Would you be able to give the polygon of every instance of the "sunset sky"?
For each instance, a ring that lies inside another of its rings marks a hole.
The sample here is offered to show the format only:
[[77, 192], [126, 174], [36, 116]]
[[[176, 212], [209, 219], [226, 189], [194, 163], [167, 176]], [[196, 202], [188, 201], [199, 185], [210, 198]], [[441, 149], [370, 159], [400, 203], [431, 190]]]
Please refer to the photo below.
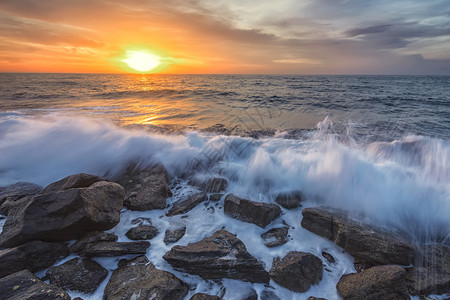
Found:
[[279, 73], [316, 74], [450, 74], [450, 0], [278, 0], [131, 0], [127, 1], [99, 0], [0, 0], [0, 72], [78, 72], [119, 73], [132, 71], [123, 61], [128, 51], [147, 51], [161, 58], [161, 65], [152, 71], [166, 73]]

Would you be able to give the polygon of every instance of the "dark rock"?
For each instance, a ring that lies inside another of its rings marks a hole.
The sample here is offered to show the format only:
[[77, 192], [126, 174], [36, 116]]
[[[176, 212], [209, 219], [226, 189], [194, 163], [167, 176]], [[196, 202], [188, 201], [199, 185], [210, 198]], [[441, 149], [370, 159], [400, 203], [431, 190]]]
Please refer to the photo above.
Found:
[[88, 232], [98, 230], [106, 230], [111, 228], [118, 224], [123, 203], [124, 191], [122, 187], [115, 183], [102, 181], [95, 183], [87, 188], [74, 188], [62, 191], [37, 195], [20, 210], [10, 210], [2, 232], [0, 236], [0, 247], [11, 247], [36, 239], [47, 241], [68, 241], [79, 237]]
[[186, 227], [184, 226], [180, 228], [170, 229], [166, 230], [164, 240], [164, 242], [167, 246], [167, 244], [174, 243], [181, 239], [184, 235], [186, 231]]
[[415, 267], [407, 270], [407, 274], [406, 276], [408, 289], [412, 295], [420, 295], [441, 294], [450, 293], [450, 274], [448, 273], [440, 272], [422, 267]]
[[264, 203], [260, 203], [240, 198], [232, 194], [228, 194], [225, 199], [224, 206], [224, 213], [227, 215], [240, 220], [243, 221], [252, 223], [263, 228], [269, 224], [276, 218], [280, 215], [281, 211], [280, 207], [274, 204]]
[[74, 253], [80, 253], [84, 251], [88, 245], [98, 242], [114, 242], [118, 240], [118, 236], [116, 235], [104, 232], [95, 231], [87, 234], [82, 237], [70, 247], [70, 251]]
[[61, 288], [44, 282], [27, 270], [23, 270], [7, 276], [0, 279], [0, 300], [20, 300], [24, 299], [43, 300], [71, 300], [70, 296]]
[[95, 261], [85, 258], [75, 258], [63, 264], [51, 268], [47, 271], [46, 276], [50, 281], [51, 284], [54, 284], [62, 288], [89, 294], [94, 292], [105, 278], [107, 277], [108, 271]]
[[86, 188], [97, 182], [101, 181], [105, 181], [105, 179], [98, 176], [84, 173], [80, 173], [78, 174], [70, 175], [56, 182], [52, 183], [45, 188], [42, 192], [42, 194], [48, 193], [52, 193], [69, 189], [74, 188]]
[[186, 213], [187, 212], [191, 210], [200, 203], [207, 200], [207, 197], [205, 193], [199, 193], [190, 196], [186, 199], [184, 200], [178, 201], [175, 203], [173, 205], [169, 210], [166, 215], [169, 216], [173, 216]]
[[272, 267], [270, 271], [270, 275], [273, 280], [280, 285], [292, 291], [301, 293], [309, 290], [310, 286], [318, 283], [322, 279], [323, 273], [322, 263], [320, 259], [310, 253], [291, 251], [284, 257], [282, 259], [278, 258], [274, 259]]
[[214, 177], [216, 178], [201, 179], [195, 178], [189, 181], [189, 184], [197, 187], [201, 190], [207, 193], [218, 193], [223, 191], [228, 187], [228, 183], [227, 179], [218, 177]]
[[278, 228], [274, 228], [262, 234], [261, 235], [262, 238], [265, 245], [265, 246], [270, 247], [276, 247], [284, 244], [288, 242], [287, 236], [289, 228], [287, 227], [282, 227]]
[[385, 300], [396, 299], [410, 299], [406, 286], [406, 282], [405, 278], [406, 272], [402, 267], [395, 265], [384, 265], [370, 268], [359, 273], [355, 273], [342, 276], [337, 285], [337, 289], [344, 299], [358, 299], [376, 300], [381, 299]]
[[220, 201], [220, 200], [224, 194], [216, 193], [212, 194], [209, 195], [209, 200], [212, 201], [216, 202], [219, 201]]
[[42, 187], [38, 185], [31, 183], [19, 182], [14, 184], [2, 187], [0, 187], [0, 214], [7, 215], [8, 211], [11, 206], [18, 205], [18, 201], [22, 198], [39, 193], [42, 189]]
[[210, 295], [202, 293], [196, 293], [189, 299], [192, 300], [220, 300], [223, 299], [217, 296]]
[[0, 251], [0, 278], [19, 271], [25, 269], [35, 272], [49, 267], [69, 254], [69, 250], [66, 245], [59, 243], [36, 241], [32, 241], [16, 247]]
[[97, 242], [89, 244], [79, 253], [86, 257], [109, 257], [126, 255], [131, 254], [146, 254], [147, 250], [151, 243], [147, 241], [140, 241], [136, 242]]
[[302, 202], [304, 198], [303, 193], [299, 191], [290, 191], [292, 192], [287, 192], [279, 193], [276, 198], [275, 200], [278, 204], [287, 209], [292, 209], [300, 207]]
[[308, 300], [328, 300], [325, 298], [320, 298], [312, 296], [311, 296], [306, 299]]
[[131, 221], [131, 225], [137, 225], [135, 224], [146, 225], [152, 225], [151, 219], [149, 218], [143, 217], [139, 217], [137, 218], [136, 218]]
[[105, 289], [103, 300], [120, 299], [124, 299], [145, 300], [149, 299], [156, 300], [181, 300], [188, 294], [188, 286], [174, 275], [168, 272], [156, 269], [148, 260], [145, 256], [141, 256], [121, 264], [119, 268], [114, 271]]
[[186, 246], [174, 246], [170, 251], [165, 254], [163, 258], [171, 264], [174, 268], [191, 274], [198, 275], [205, 279], [216, 279], [227, 278], [243, 280], [253, 282], [259, 282], [268, 283], [270, 279], [268, 274], [264, 269], [261, 263], [248, 253], [244, 244], [232, 234], [225, 230], [218, 230], [213, 235], [198, 242], [189, 244]]
[[157, 165], [146, 168], [141, 168], [134, 166], [128, 167], [122, 175], [115, 181], [124, 186], [126, 193], [126, 198], [124, 204], [128, 209], [141, 211], [157, 209], [164, 209], [166, 206], [166, 198], [172, 196], [169, 186], [169, 177], [165, 168], [161, 165]]
[[268, 290], [264, 290], [261, 292], [260, 299], [263, 300], [282, 300], [281, 298], [276, 295], [273, 291]]
[[373, 227], [359, 223], [353, 220], [349, 219], [347, 215], [341, 212], [336, 212], [321, 208], [308, 208], [303, 210], [303, 217], [301, 225], [310, 231], [331, 240], [354, 256], [356, 263], [362, 263], [367, 267], [386, 264], [392, 264], [409, 265], [414, 262], [414, 256], [415, 248], [402, 237], [393, 233], [384, 232]]
[[247, 293], [243, 293], [243, 295], [241, 300], [258, 300], [258, 295], [256, 291], [254, 291], [256, 290], [252, 288], [250, 289], [249, 289]]
[[450, 274], [450, 247], [445, 245], [433, 244], [431, 245], [422, 245], [418, 250], [418, 254], [416, 255], [415, 266], [424, 267], [432, 271]]
[[154, 226], [150, 225], [141, 225], [132, 228], [126, 232], [126, 235], [129, 239], [134, 240], [146, 240], [154, 238], [155, 236], [159, 234], [159, 233], [158, 229]]
[[335, 260], [333, 256], [327, 252], [323, 251], [321, 252], [323, 253], [321, 253], [324, 258], [331, 264], [335, 263]]
[[22, 197], [6, 197], [3, 203], [0, 207], [0, 214], [5, 215], [15, 215], [22, 212], [23, 208], [28, 206], [34, 199], [34, 197], [30, 195]]

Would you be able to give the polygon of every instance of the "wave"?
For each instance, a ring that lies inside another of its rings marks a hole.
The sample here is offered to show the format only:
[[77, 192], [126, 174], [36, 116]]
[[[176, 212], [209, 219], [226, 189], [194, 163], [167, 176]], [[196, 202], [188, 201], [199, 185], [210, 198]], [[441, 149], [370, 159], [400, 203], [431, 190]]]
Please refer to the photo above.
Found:
[[144, 165], [161, 161], [172, 176], [181, 178], [193, 175], [224, 176], [231, 182], [227, 191], [262, 202], [272, 202], [280, 191], [302, 190], [312, 205], [325, 205], [350, 211], [367, 221], [394, 227], [407, 233], [418, 242], [442, 242], [450, 245], [450, 143], [445, 140], [420, 136], [406, 136], [392, 142], [373, 142], [365, 145], [352, 139], [351, 135], [337, 134], [333, 131], [333, 122], [328, 118], [319, 123], [316, 130], [301, 139], [292, 139], [280, 132], [271, 137], [257, 138], [223, 135], [211, 132], [190, 132], [165, 135], [134, 128], [123, 128], [104, 120], [52, 115], [35, 117], [22, 115], [10, 115], [0, 119], [0, 186], [24, 181], [45, 185], [73, 173], [83, 172], [112, 177], [132, 162]]

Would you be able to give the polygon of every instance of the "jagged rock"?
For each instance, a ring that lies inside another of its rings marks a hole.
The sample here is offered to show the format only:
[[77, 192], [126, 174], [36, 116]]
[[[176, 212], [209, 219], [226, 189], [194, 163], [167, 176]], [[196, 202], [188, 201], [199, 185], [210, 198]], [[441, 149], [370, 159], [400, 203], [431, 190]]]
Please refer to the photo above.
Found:
[[109, 257], [126, 255], [131, 254], [144, 254], [147, 252], [147, 248], [150, 246], [150, 242], [146, 241], [140, 241], [136, 242], [97, 242], [89, 244], [84, 247], [80, 253], [80, 255], [87, 257]]
[[124, 186], [126, 193], [126, 197], [124, 204], [128, 209], [133, 210], [141, 211], [157, 209], [164, 209], [166, 206], [166, 198], [172, 196], [169, 186], [169, 177], [165, 168], [161, 165], [156, 165], [145, 168], [141, 168], [134, 166], [129, 166], [121, 176], [115, 181]]
[[118, 240], [118, 236], [113, 234], [107, 233], [105, 232], [95, 231], [87, 234], [82, 237], [70, 247], [70, 251], [74, 253], [80, 253], [84, 251], [88, 245], [98, 242], [114, 242]]
[[335, 263], [335, 260], [333, 256], [327, 252], [323, 251], [321, 252], [323, 253], [321, 253], [324, 258], [331, 264]]
[[288, 242], [287, 236], [289, 228], [287, 227], [282, 227], [278, 228], [274, 228], [262, 234], [261, 235], [262, 238], [265, 245], [265, 246], [270, 247], [276, 247], [284, 244]]
[[240, 220], [243, 221], [252, 223], [263, 228], [269, 224], [276, 218], [280, 215], [281, 211], [280, 207], [278, 205], [266, 203], [260, 203], [240, 198], [232, 194], [226, 196], [224, 203], [224, 213], [227, 215]]
[[0, 251], [0, 278], [14, 273], [24, 269], [29, 269], [32, 273], [49, 267], [69, 254], [69, 250], [66, 245], [59, 243], [36, 241], [32, 241], [16, 247]]
[[9, 275], [0, 279], [0, 300], [20, 300], [25, 299], [44, 300], [71, 300], [70, 296], [61, 288], [44, 282], [27, 270], [23, 270]]
[[225, 230], [218, 230], [213, 235], [198, 242], [189, 244], [186, 246], [175, 246], [162, 257], [176, 269], [181, 271], [200, 276], [205, 279], [216, 279], [227, 278], [236, 279], [253, 282], [259, 282], [268, 283], [270, 279], [268, 274], [264, 269], [261, 263], [248, 253], [244, 244], [236, 236]]
[[383, 232], [373, 227], [359, 223], [353, 220], [349, 219], [347, 215], [341, 212], [330, 211], [324, 208], [309, 208], [302, 210], [303, 218], [300, 224], [308, 230], [321, 236], [331, 240], [354, 256], [356, 263], [360, 263], [367, 267], [388, 264], [393, 264], [408, 265], [414, 262], [415, 248], [402, 237], [391, 233]]
[[192, 300], [220, 300], [223, 299], [217, 296], [210, 295], [202, 293], [196, 293], [189, 299]]
[[158, 229], [154, 226], [150, 225], [141, 225], [132, 228], [126, 232], [126, 235], [129, 239], [134, 240], [146, 240], [154, 238], [155, 236], [159, 234], [159, 233]]
[[2, 187], [0, 187], [0, 214], [7, 215], [9, 208], [15, 205], [20, 205], [19, 200], [27, 196], [34, 195], [38, 193], [42, 190], [41, 186], [31, 183], [23, 182], [19, 182], [14, 184]]
[[309, 290], [310, 286], [318, 283], [322, 279], [323, 273], [323, 269], [321, 260], [312, 254], [303, 252], [291, 251], [286, 256], [281, 259], [279, 257], [274, 259], [272, 267], [270, 271], [270, 275], [273, 280], [280, 285], [292, 291], [301, 293]]
[[361, 299], [374, 300], [382, 299], [385, 300], [410, 299], [409, 295], [407, 291], [405, 276], [406, 272], [402, 267], [395, 265], [384, 265], [382, 266], [376, 266], [365, 270], [359, 273], [355, 273], [342, 276], [337, 285], [337, 290], [345, 300], [357, 300]]
[[184, 226], [180, 228], [171, 229], [167, 229], [165, 233], [164, 242], [166, 245], [172, 243], [174, 243], [181, 239], [184, 235], [186, 231], [186, 227]]
[[212, 194], [209, 195], [209, 200], [212, 201], [216, 202], [219, 201], [220, 201], [220, 200], [224, 194], [216, 193]]
[[106, 230], [111, 228], [118, 224], [120, 217], [120, 212], [123, 203], [124, 191], [122, 187], [115, 183], [100, 181], [86, 188], [73, 188], [66, 190], [37, 195], [20, 210], [10, 210], [2, 232], [0, 236], [0, 247], [12, 247], [26, 242], [31, 240], [58, 241], [68, 241], [79, 237], [88, 232], [98, 230]]
[[173, 216], [186, 213], [187, 212], [191, 210], [200, 203], [207, 200], [207, 195], [204, 193], [199, 193], [190, 196], [186, 199], [184, 200], [178, 201], [175, 203], [173, 205], [169, 210], [166, 215], [167, 216]]
[[105, 181], [105, 179], [101, 177], [95, 175], [83, 173], [79, 173], [77, 174], [71, 175], [64, 178], [47, 186], [42, 192], [42, 194], [56, 192], [65, 190], [73, 188], [84, 188], [88, 187], [97, 182], [101, 181]]
[[50, 280], [50, 283], [62, 288], [89, 294], [94, 292], [105, 278], [107, 277], [108, 271], [95, 261], [85, 258], [75, 258], [63, 264], [50, 268], [46, 273], [46, 278]]
[[21, 213], [24, 207], [27, 207], [34, 199], [35, 198], [31, 195], [27, 195], [29, 196], [19, 197], [6, 197], [3, 203], [0, 207], [0, 214], [5, 215], [15, 215]]
[[219, 177], [204, 179], [195, 178], [189, 181], [189, 184], [197, 187], [201, 190], [207, 193], [218, 193], [223, 191], [228, 187], [228, 183], [227, 179]]
[[105, 289], [103, 300], [121, 299], [148, 300], [146, 299], [159, 300], [180, 300], [184, 298], [188, 292], [188, 286], [174, 275], [168, 272], [156, 269], [148, 260], [145, 256], [141, 256], [126, 262], [122, 262], [118, 269], [114, 271]]
[[275, 200], [278, 204], [287, 209], [292, 209], [300, 207], [302, 202], [304, 198], [303, 193], [300, 191], [290, 191], [292, 192], [287, 192], [279, 193], [277, 196]]

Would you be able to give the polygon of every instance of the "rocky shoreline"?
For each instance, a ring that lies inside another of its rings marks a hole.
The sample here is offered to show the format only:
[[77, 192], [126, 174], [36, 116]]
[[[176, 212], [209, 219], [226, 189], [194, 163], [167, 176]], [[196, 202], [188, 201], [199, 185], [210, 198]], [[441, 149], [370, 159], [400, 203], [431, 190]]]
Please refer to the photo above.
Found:
[[[218, 229], [209, 236], [187, 244], [176, 244], [188, 231], [185, 225], [174, 222], [172, 227], [162, 232], [152, 222], [151, 218], [140, 217], [133, 219], [125, 235], [130, 241], [121, 241], [117, 235], [106, 232], [119, 224], [122, 215], [126, 210], [139, 211], [162, 210], [169, 223], [176, 215], [182, 218], [196, 207], [209, 202], [220, 204], [216, 209], [223, 210], [223, 216], [265, 229], [260, 238], [267, 248], [276, 248], [289, 242], [289, 231], [292, 226], [301, 226], [321, 238], [328, 239], [354, 258], [356, 273], [343, 274], [335, 287], [342, 299], [409, 299], [411, 295], [450, 294], [450, 248], [445, 245], [416, 245], [397, 232], [387, 231], [353, 220], [344, 212], [322, 207], [299, 208], [305, 196], [299, 191], [280, 193], [273, 203], [264, 203], [243, 198], [227, 192], [228, 180], [219, 177], [190, 179], [189, 184], [198, 190], [170, 205], [166, 201], [172, 194], [171, 180], [164, 167], [158, 165], [144, 168], [130, 166], [120, 177], [108, 180], [98, 176], [83, 173], [68, 176], [42, 189], [34, 184], [20, 183], [0, 188], [0, 213], [6, 216], [0, 241], [0, 299], [71, 299], [67, 291], [75, 291], [88, 295], [93, 293], [107, 280], [102, 299], [185, 299], [195, 288], [168, 271], [157, 268], [149, 259], [149, 248], [154, 238], [163, 234], [164, 244], [172, 247], [162, 257], [174, 270], [187, 276], [198, 276], [205, 280], [220, 282], [223, 278], [263, 284], [267, 288], [262, 291], [250, 290], [242, 294], [241, 300], [259, 299], [272, 300], [281, 299], [271, 290], [279, 286], [295, 293], [303, 293], [321, 282], [328, 266], [335, 264], [335, 258], [330, 253], [322, 252], [320, 256], [302, 251], [291, 251], [281, 257], [274, 258], [271, 267], [251, 254], [242, 240], [226, 229]], [[288, 224], [266, 230], [284, 211], [296, 209], [303, 217], [300, 224]], [[116, 269], [109, 271], [95, 260], [104, 257], [121, 257]], [[190, 299], [230, 299], [225, 291], [215, 296], [197, 292]], [[319, 294], [307, 299], [321, 299]], [[72, 258], [60, 263], [66, 257]]]

